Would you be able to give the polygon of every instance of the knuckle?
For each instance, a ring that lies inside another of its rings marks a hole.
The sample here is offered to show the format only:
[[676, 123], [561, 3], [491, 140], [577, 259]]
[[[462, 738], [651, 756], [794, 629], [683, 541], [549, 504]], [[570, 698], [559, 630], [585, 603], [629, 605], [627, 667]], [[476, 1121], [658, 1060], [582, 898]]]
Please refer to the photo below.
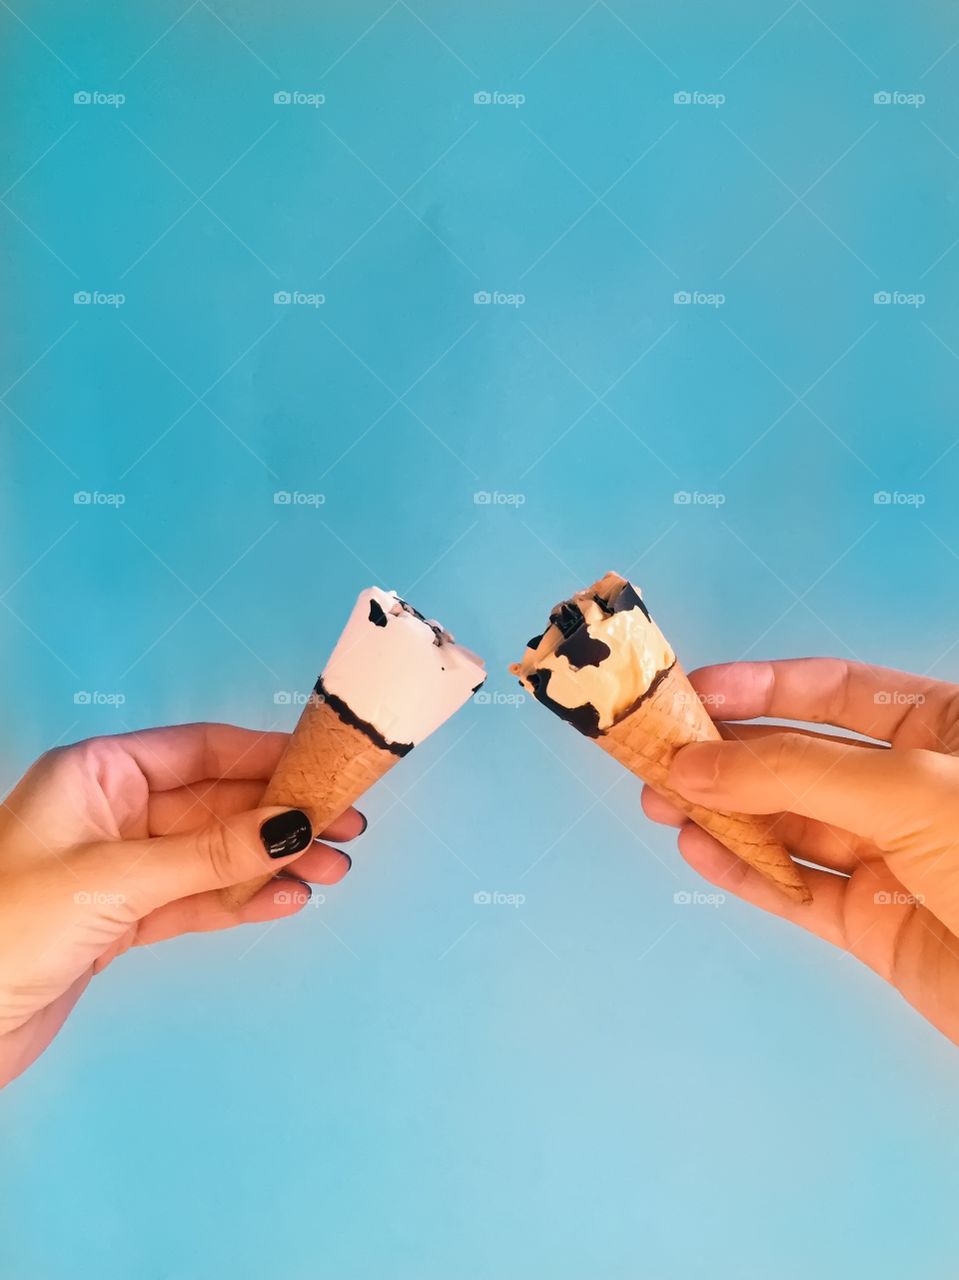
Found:
[[236, 870], [236, 859], [234, 855], [234, 845], [226, 826], [221, 820], [214, 820], [202, 828], [197, 834], [196, 844], [199, 856], [219, 882], [228, 883], [234, 878]]
[[30, 772], [40, 775], [46, 776], [56, 772], [75, 755], [77, 748], [76, 744], [69, 746], [59, 746], [49, 749], [39, 756], [31, 767]]
[[768, 764], [772, 771], [788, 773], [805, 758], [810, 740], [799, 734], [780, 733], [771, 735], [767, 740]]
[[848, 704], [853, 672], [853, 667], [847, 660], [836, 658], [824, 658], [819, 660], [817, 677], [824, 694], [821, 707], [817, 708], [812, 722], [823, 723], [841, 723], [843, 715]]

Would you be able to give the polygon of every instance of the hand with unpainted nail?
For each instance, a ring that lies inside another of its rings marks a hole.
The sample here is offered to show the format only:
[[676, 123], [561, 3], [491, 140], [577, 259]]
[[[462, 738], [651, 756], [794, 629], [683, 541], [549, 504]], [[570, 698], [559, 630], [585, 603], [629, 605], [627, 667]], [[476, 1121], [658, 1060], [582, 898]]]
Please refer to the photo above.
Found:
[[[679, 849], [687, 861], [709, 881], [755, 905], [802, 926], [859, 958], [892, 984], [924, 1017], [959, 1044], [959, 685], [843, 660], [811, 658], [768, 662], [743, 662], [700, 669], [690, 679], [728, 741], [686, 746], [674, 756], [669, 782], [678, 794], [715, 809], [782, 816], [775, 829], [793, 856], [823, 869], [803, 870], [814, 897], [809, 905], [795, 905], [657, 793], [646, 787], [642, 798], [645, 811], [653, 820], [679, 827]], [[834, 726], [877, 740], [872, 742], [773, 724], [734, 724], [764, 716]]]
[[[293, 915], [310, 900], [308, 881], [329, 885], [341, 880], [350, 868], [349, 856], [315, 840], [308, 816], [297, 809], [256, 808], [289, 737], [220, 724], [192, 724], [92, 739], [48, 752], [32, 766], [0, 808], [0, 1088], [18, 1075], [49, 1045], [92, 977], [130, 946], [155, 944], [184, 933], [216, 930]], [[231, 909], [223, 900], [222, 889], [280, 869], [282, 873], [241, 907]], [[350, 840], [366, 828], [363, 816], [351, 808], [319, 835], [338, 842]]]

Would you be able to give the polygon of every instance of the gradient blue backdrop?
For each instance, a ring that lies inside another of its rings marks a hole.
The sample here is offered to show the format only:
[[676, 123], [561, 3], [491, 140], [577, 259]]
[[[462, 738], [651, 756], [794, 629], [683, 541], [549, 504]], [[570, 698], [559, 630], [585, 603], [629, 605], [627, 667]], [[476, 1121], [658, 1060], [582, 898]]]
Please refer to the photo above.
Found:
[[[290, 727], [296, 712], [276, 695], [308, 688], [358, 589], [373, 581], [400, 590], [487, 658], [493, 695], [515, 691], [504, 670], [555, 599], [612, 566], [636, 577], [686, 661], [836, 652], [956, 677], [958, 252], [957, 18], [951, 5], [635, 3], [478, 4], [165, 0], [131, 8], [18, 0], [2, 7], [2, 114], [13, 127], [2, 168], [4, 276], [2, 545], [4, 780], [54, 742], [190, 718]], [[352, 875], [294, 921], [137, 951], [96, 981], [51, 1051], [0, 1098], [0, 1272], [12, 1280], [99, 1277], [459, 1280], [954, 1276], [959, 1239], [957, 1052], [855, 962], [737, 903], [680, 906], [673, 895], [703, 887], [639, 810], [639, 786], [541, 709], [494, 699], [460, 714], [371, 795]], [[526, 895], [521, 907], [475, 904], [482, 891]], [[924, 305], [874, 303], [878, 291], [925, 294]], [[125, 294], [123, 305], [73, 303], [80, 291]], [[673, 302], [679, 291], [726, 295], [723, 306]], [[478, 291], [526, 295], [523, 305], [473, 303]], [[322, 305], [273, 303], [278, 291], [326, 295]], [[326, 95], [323, 106], [273, 103], [281, 92]], [[873, 102], [878, 92], [926, 95], [922, 106]], [[522, 105], [473, 103], [481, 92], [526, 96]], [[721, 106], [673, 101], [681, 93], [726, 95]], [[73, 97], [124, 93], [121, 107]], [[876, 504], [882, 490], [924, 499]], [[277, 491], [324, 497], [277, 504]]]

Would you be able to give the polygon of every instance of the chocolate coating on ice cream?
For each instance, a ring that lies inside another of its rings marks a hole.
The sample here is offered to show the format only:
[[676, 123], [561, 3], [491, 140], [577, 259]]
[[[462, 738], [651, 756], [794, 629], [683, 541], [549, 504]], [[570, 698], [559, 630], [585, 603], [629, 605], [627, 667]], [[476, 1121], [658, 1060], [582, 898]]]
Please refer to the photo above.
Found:
[[313, 691], [316, 697], [326, 702], [343, 723], [363, 733], [379, 749], [388, 751], [400, 757], [406, 756], [413, 748], [413, 743], [396, 743], [388, 741], [373, 725], [354, 714], [346, 702], [326, 689], [321, 675], [317, 680]]
[[588, 736], [599, 737], [648, 698], [675, 663], [675, 656], [650, 615], [638, 590], [618, 574], [608, 573], [596, 584], [554, 607], [546, 633], [532, 639], [522, 661], [509, 668], [538, 701]]
[[547, 708], [585, 735], [591, 737], [598, 737], [600, 733], [598, 713], [592, 704], [586, 703], [576, 707], [569, 707], [551, 698], [548, 692], [548, 686], [551, 674], [550, 670], [539, 670], [531, 673], [528, 679], [534, 697]]
[[606, 643], [590, 634], [588, 627], [584, 623], [558, 645], [555, 651], [557, 655], [567, 658], [571, 665], [578, 667], [597, 666], [610, 655], [610, 648]]
[[648, 620], [652, 621], [648, 610], [641, 596], [628, 580], [616, 596], [612, 609], [614, 613], [634, 608], [639, 608]]

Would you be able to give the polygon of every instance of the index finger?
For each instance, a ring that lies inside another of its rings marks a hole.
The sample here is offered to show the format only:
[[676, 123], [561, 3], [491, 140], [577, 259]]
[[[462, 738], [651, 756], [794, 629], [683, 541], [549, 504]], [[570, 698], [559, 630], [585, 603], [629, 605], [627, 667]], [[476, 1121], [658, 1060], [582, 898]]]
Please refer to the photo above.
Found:
[[160, 792], [206, 780], [231, 779], [267, 781], [272, 775], [289, 738], [288, 733], [255, 730], [221, 723], [196, 723], [130, 732], [103, 739], [104, 744], [115, 744], [132, 758], [146, 779], [151, 792]]
[[[945, 697], [954, 695], [955, 687], [943, 682], [893, 669], [832, 658], [806, 658], [722, 664], [701, 668], [690, 675], [691, 682], [713, 715], [727, 721], [771, 717], [833, 725], [889, 742], [915, 707], [924, 707], [924, 721], [928, 723], [930, 710], [934, 716]], [[937, 747], [932, 732], [929, 741], [918, 741], [913, 745]]]

